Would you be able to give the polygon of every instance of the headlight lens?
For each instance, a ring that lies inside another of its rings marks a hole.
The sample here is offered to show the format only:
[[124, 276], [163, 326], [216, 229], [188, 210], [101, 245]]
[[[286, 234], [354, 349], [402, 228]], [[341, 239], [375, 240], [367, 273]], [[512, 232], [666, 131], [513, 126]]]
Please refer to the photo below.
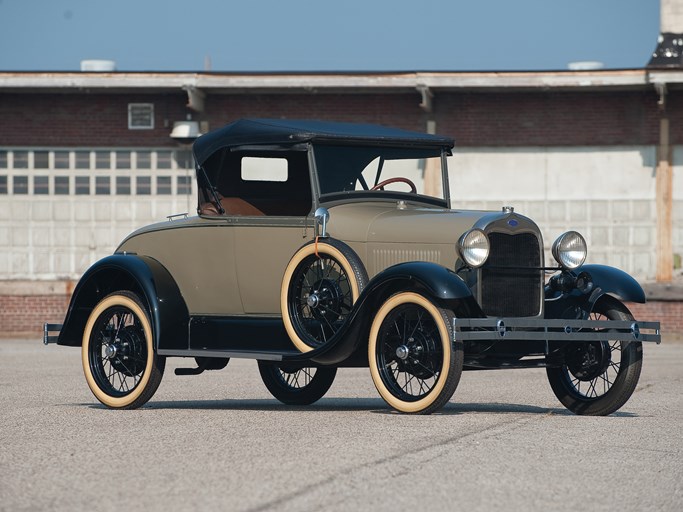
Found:
[[458, 241], [457, 247], [461, 258], [468, 266], [475, 268], [479, 267], [485, 263], [489, 255], [490, 246], [488, 238], [482, 230], [478, 229], [472, 229], [463, 234]]
[[569, 269], [574, 269], [582, 265], [585, 261], [587, 254], [587, 246], [585, 240], [582, 235], [575, 231], [570, 231], [560, 235], [554, 243], [552, 249], [553, 256], [562, 267]]

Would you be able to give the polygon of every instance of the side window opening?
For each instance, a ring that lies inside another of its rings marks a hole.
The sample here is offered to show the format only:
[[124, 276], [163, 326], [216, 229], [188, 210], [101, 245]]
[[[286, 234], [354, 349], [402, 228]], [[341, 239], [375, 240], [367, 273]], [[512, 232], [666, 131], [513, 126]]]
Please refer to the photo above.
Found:
[[[241, 151], [231, 151], [227, 149], [213, 161], [208, 161], [206, 166], [210, 181], [215, 184], [223, 207], [227, 215], [252, 216], [305, 216], [310, 213], [312, 206], [312, 199], [307, 151], [295, 150], [280, 150], [270, 151], [249, 149]], [[215, 208], [202, 204], [199, 211], [204, 214], [216, 215]], [[202, 201], [209, 201], [203, 192], [200, 196]]]

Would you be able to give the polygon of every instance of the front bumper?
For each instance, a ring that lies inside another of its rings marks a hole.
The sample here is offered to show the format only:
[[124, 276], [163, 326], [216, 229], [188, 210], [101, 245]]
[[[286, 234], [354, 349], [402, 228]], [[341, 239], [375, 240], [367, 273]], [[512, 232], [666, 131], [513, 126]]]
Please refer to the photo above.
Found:
[[530, 340], [550, 342], [623, 341], [652, 342], [661, 343], [660, 322], [648, 322], [605, 320], [577, 320], [522, 318], [456, 318], [453, 322], [455, 340], [467, 341], [480, 341], [485, 342], [505, 340]]

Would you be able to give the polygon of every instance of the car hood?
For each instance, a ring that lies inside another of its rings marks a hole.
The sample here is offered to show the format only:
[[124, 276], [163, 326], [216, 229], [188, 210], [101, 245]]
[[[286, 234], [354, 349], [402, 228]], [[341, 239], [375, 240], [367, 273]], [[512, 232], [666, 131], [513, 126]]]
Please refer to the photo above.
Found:
[[336, 206], [329, 208], [330, 216], [328, 227], [329, 234], [339, 239], [356, 242], [399, 243], [442, 244], [455, 244], [462, 233], [473, 227], [482, 225], [501, 217], [503, 213], [484, 211], [443, 209], [400, 203], [381, 203], [353, 203]]

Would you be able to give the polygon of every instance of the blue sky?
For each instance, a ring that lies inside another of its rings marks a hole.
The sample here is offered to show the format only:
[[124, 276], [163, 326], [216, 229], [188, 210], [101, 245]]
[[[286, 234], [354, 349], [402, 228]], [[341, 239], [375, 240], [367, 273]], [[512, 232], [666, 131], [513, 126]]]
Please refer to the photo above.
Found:
[[602, 61], [607, 68], [640, 68], [646, 65], [656, 45], [659, 28], [659, 0], [243, 0], [0, 0], [0, 71], [78, 71], [82, 59], [107, 59], [116, 61], [118, 71], [202, 71], [208, 58], [213, 71], [409, 71], [544, 70], [565, 69], [569, 61]]

